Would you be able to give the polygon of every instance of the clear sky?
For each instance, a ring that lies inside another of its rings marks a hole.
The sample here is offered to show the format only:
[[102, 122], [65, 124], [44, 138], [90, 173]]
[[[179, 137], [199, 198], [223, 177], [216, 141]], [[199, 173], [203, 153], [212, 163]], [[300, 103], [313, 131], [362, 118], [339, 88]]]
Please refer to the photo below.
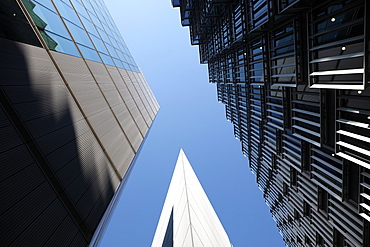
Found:
[[161, 107], [139, 156], [126, 186], [121, 195], [116, 208], [101, 241], [99, 246], [116, 246], [143, 247], [150, 246], [153, 238], [180, 148], [182, 147], [232, 242], [235, 247], [255, 246], [262, 247], [285, 246], [261, 194], [257, 186], [254, 175], [250, 172], [248, 161], [242, 154], [239, 141], [234, 138], [232, 124], [226, 121], [224, 105], [217, 102], [216, 86], [208, 83], [207, 65], [199, 65], [198, 47], [190, 45], [188, 28], [181, 27], [178, 8], [172, 9], [171, 0], [104, 0], [137, 64], [141, 68]]

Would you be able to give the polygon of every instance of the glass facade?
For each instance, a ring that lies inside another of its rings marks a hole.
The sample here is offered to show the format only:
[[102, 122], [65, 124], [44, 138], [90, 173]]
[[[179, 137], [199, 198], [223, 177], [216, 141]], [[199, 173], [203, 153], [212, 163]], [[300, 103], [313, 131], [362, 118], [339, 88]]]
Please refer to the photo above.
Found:
[[180, 0], [172, 2], [174, 7], [180, 7], [181, 25], [189, 26], [191, 43], [199, 46], [200, 62], [208, 64], [210, 82], [216, 84], [218, 101], [226, 105], [226, 117], [234, 126], [234, 135], [241, 141], [243, 154], [248, 158], [250, 169], [255, 175], [258, 186], [263, 193], [267, 205], [287, 246], [370, 246], [370, 146], [369, 117], [370, 113], [369, 64], [369, 33], [368, 16], [370, 3], [364, 0], [318, 1], [290, 0], [230, 0], [226, 1], [206, 0]]
[[84, 1], [54, 0], [22, 0], [23, 3], [38, 29], [49, 49], [78, 57], [83, 57], [86, 59], [129, 70], [139, 72], [138, 68], [119, 32], [117, 28], [112, 20], [104, 3], [98, 0]]
[[102, 1], [93, 0], [6, 0], [0, 4], [0, 188], [0, 246], [84, 246], [97, 243], [101, 232], [108, 220], [115, 201], [127, 180], [134, 164], [135, 159], [160, 107], [147, 82], [135, 63], [119, 32]]

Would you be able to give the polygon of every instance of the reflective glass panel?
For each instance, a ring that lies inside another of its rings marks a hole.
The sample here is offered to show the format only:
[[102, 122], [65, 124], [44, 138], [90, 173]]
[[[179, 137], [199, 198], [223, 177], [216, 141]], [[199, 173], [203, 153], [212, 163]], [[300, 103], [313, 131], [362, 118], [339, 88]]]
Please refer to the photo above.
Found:
[[49, 31], [51, 31], [59, 35], [69, 38], [69, 35], [60, 17], [55, 13], [46, 8], [41, 5], [37, 4], [30, 13], [31, 16], [39, 30], [43, 30], [45, 29]]
[[107, 35], [102, 29], [98, 28], [98, 31], [102, 40], [105, 42], [110, 43], [109, 39]]
[[123, 68], [122, 62], [120, 60], [113, 58], [115, 59], [113, 59], [115, 64], [116, 64], [117, 67], [122, 68]]
[[104, 63], [108, 65], [115, 66], [115, 65], [111, 57], [102, 53], [100, 53], [100, 55], [102, 58]]
[[49, 49], [68, 54], [75, 56], [80, 57], [80, 55], [74, 43], [70, 40], [55, 34], [51, 32], [46, 31], [40, 33], [43, 35], [44, 39], [48, 45], [50, 44]]
[[94, 36], [95, 35], [90, 35], [97, 50], [106, 54], [108, 54], [108, 52], [101, 39]]
[[105, 44], [107, 48], [108, 48], [109, 52], [112, 57], [117, 58], [118, 57], [116, 53], [114, 48], [110, 45], [106, 43]]
[[80, 3], [75, 0], [69, 0], [73, 3], [72, 4], [77, 12], [78, 12], [81, 18], [81, 15], [87, 18], [89, 18], [89, 15], [88, 15], [86, 10], [84, 6]]
[[81, 26], [80, 20], [78, 18], [75, 11], [71, 7], [67, 5], [63, 2], [59, 0], [54, 0], [55, 5], [56, 5], [58, 10], [62, 17], [63, 17], [74, 23], [79, 26]]
[[51, 1], [49, 0], [36, 0], [32, 1], [28, 0], [21, 0], [24, 2], [22, 3], [29, 2], [33, 2], [38, 5], [40, 4], [48, 8], [53, 11], [55, 11], [55, 9]]
[[81, 16], [81, 19], [84, 25], [86, 30], [90, 33], [96, 36], [99, 36], [95, 27], [93, 23], [91, 22], [86, 18]]
[[101, 60], [97, 52], [96, 51], [96, 50], [88, 48], [88, 47], [82, 45], [78, 45], [79, 48], [84, 58], [87, 59], [98, 62], [102, 63], [101, 62]]
[[65, 22], [75, 41], [88, 47], [93, 48], [93, 46], [85, 30], [81, 28], [66, 20]]

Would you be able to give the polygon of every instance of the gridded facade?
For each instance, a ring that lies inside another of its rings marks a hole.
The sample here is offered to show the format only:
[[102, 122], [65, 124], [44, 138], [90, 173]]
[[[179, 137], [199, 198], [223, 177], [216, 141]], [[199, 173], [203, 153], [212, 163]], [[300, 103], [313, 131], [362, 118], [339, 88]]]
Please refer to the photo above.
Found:
[[97, 227], [116, 192], [127, 179], [134, 159], [157, 113], [159, 106], [144, 77], [136, 65], [102, 0], [5, 0], [0, 3], [0, 208], [0, 246], [86, 246], [90, 242]]
[[180, 7], [182, 26], [189, 26], [191, 43], [199, 46], [200, 62], [208, 64], [210, 82], [217, 84], [218, 100], [226, 105], [226, 118], [234, 124], [235, 136], [241, 141], [243, 154], [249, 159], [250, 170], [256, 175], [256, 180], [280, 232], [287, 246], [370, 246], [370, 90], [368, 86], [369, 76], [369, 2], [364, 0], [309, 1], [299, 0], [172, 0], [173, 7]]

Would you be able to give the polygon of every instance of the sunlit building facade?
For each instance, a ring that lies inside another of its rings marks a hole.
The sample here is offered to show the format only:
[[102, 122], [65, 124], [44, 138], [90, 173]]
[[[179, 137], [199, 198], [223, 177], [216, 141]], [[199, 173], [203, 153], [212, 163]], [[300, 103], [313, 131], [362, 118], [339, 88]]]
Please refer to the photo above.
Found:
[[143, 75], [137, 66], [102, 0], [3, 0], [0, 5], [0, 246], [87, 246], [91, 241], [96, 229], [102, 228], [115, 197], [127, 179], [137, 154], [157, 113], [159, 106]]
[[192, 247], [233, 247], [222, 225], [207, 196], [202, 187], [183, 150], [180, 150], [173, 175], [170, 184], [157, 227], [152, 243], [152, 247], [177, 247], [181, 246]]
[[370, 131], [369, 44], [369, 2], [364, 0], [321, 1], [289, 0], [172, 0], [173, 7], [180, 7], [181, 25], [189, 27], [191, 44], [199, 46], [200, 62], [208, 64], [210, 82], [217, 85], [218, 100], [226, 105], [226, 118], [233, 123], [235, 135], [242, 143], [242, 151], [249, 161], [249, 165], [279, 230], [287, 246], [370, 246]]

